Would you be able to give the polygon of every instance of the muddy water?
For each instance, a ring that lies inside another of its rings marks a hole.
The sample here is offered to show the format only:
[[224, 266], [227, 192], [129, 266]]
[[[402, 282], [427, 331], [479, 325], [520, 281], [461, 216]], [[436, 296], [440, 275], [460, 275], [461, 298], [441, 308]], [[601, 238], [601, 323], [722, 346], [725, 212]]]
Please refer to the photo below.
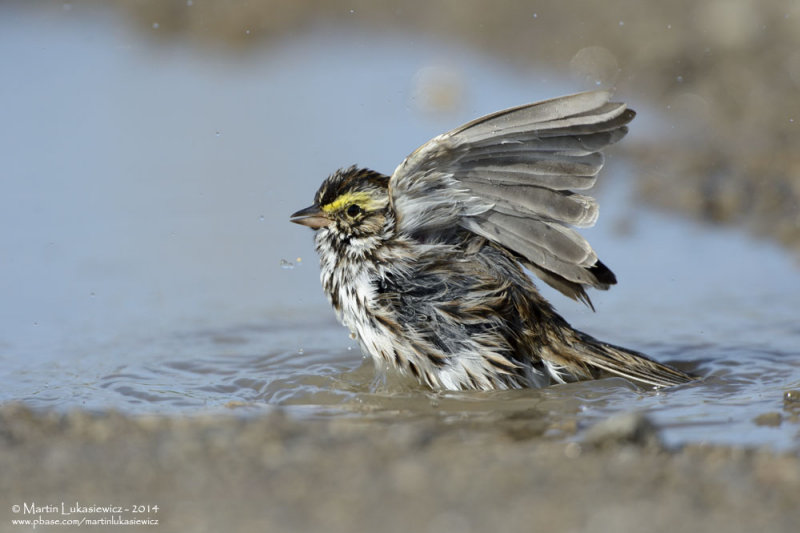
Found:
[[[221, 411], [248, 415], [279, 405], [298, 417], [338, 416], [408, 420], [433, 417], [449, 424], [484, 425], [514, 417], [544, 422], [546, 437], [567, 438], [594, 421], [619, 411], [648, 411], [670, 443], [710, 441], [787, 448], [798, 446], [797, 411], [782, 400], [787, 391], [800, 388], [799, 272], [796, 261], [780, 249], [729, 230], [702, 226], [648, 211], [631, 194], [636, 180], [625, 160], [612, 156], [602, 176], [600, 227], [587, 232], [602, 258], [618, 275], [620, 286], [593, 295], [597, 314], [548, 291], [548, 295], [574, 325], [606, 340], [632, 347], [705, 377], [705, 381], [667, 392], [646, 392], [619, 378], [526, 391], [487, 393], [433, 393], [390, 378], [381, 380], [333, 317], [322, 296], [309, 231], [287, 223], [288, 214], [308, 204], [319, 182], [333, 169], [356, 162], [387, 172], [418, 145], [438, 133], [485, 112], [578, 89], [550, 73], [520, 73], [488, 59], [415, 37], [355, 34], [325, 29], [242, 56], [159, 42], [156, 23], [151, 36], [134, 33], [113, 16], [6, 8], [0, 23], [0, 64], [8, 82], [0, 85], [5, 127], [0, 131], [2, 190], [0, 197], [0, 365], [0, 402], [21, 401], [38, 409], [86, 409], [174, 415]], [[670, 121], [642, 109], [649, 139]]]

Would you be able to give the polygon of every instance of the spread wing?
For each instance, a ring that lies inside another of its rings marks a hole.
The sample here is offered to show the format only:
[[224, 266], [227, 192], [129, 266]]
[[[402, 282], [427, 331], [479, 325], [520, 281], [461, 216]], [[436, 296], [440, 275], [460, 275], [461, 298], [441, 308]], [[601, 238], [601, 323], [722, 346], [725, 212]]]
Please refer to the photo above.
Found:
[[526, 266], [546, 282], [568, 296], [590, 304], [584, 287], [604, 289], [617, 282], [614, 275], [598, 258], [590, 245], [574, 228], [593, 226], [598, 216], [598, 207], [594, 198], [572, 191], [592, 188], [604, 161], [601, 149], [620, 140], [627, 132], [626, 124], [636, 116], [625, 104], [609, 102], [610, 94], [604, 91], [594, 91], [557, 98], [501, 111], [475, 120], [429, 141], [406, 158], [395, 170], [389, 184], [391, 200], [397, 216], [398, 231], [423, 241], [446, 241], [454, 228], [464, 228], [499, 244], [515, 253]]

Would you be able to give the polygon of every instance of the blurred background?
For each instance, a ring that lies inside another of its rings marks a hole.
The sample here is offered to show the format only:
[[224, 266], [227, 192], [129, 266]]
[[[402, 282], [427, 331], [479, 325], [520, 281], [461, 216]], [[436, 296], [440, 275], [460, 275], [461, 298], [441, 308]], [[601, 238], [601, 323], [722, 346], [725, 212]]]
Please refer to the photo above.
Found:
[[[480, 1], [373, 2], [369, 1], [250, 1], [141, 0], [113, 2], [38, 3], [53, 24], [89, 23], [88, 17], [106, 15], [151, 45], [150, 58], [171, 56], [177, 47], [194, 51], [198, 58], [229, 63], [253, 61], [315, 35], [304, 55], [309, 56], [313, 47], [328, 49], [348, 43], [359, 54], [351, 58], [350, 67], [373, 80], [337, 79], [344, 72], [325, 72], [326, 79], [297, 78], [297, 91], [309, 91], [332, 106], [336, 96], [326, 84], [349, 84], [351, 93], [366, 89], [385, 73], [357, 68], [372, 56], [381, 55], [385, 70], [399, 62], [380, 46], [389, 47], [396, 55], [416, 55], [418, 74], [412, 98], [423, 111], [455, 112], [475, 106], [474, 81], [460, 71], [459, 58], [480, 56], [493, 65], [522, 73], [539, 73], [534, 90], [546, 91], [541, 78], [560, 76], [572, 88], [615, 87], [625, 99], [644, 99], [666, 115], [650, 147], [669, 167], [669, 180], [653, 179], [646, 184], [649, 199], [717, 221], [749, 221], [785, 242], [797, 245], [799, 235], [797, 215], [799, 156], [795, 149], [800, 107], [800, 7], [796, 2], [775, 0], [681, 0], [671, 3], [612, 0], [606, 2]], [[682, 119], [692, 119], [691, 127], [670, 139], [665, 132]], [[402, 96], [414, 79], [397, 85], [395, 96]], [[274, 84], [261, 79], [262, 89]]]
[[[126, 389], [117, 382], [127, 364], [165, 356], [187, 361], [204, 349], [216, 354], [258, 336], [250, 352], [296, 353], [309, 345], [309, 333], [335, 325], [320, 288], [310, 231], [287, 223], [289, 214], [309, 204], [320, 181], [337, 168], [357, 163], [389, 174], [406, 155], [428, 139], [477, 116], [503, 108], [581, 90], [605, 88], [640, 112], [625, 141], [613, 149], [599, 183], [603, 215], [592, 241], [626, 286], [594, 301], [613, 310], [592, 319], [597, 329], [622, 331], [616, 340], [657, 338], [666, 322], [693, 341], [709, 324], [677, 323], [675, 294], [705, 294], [712, 308], [731, 308], [731, 295], [719, 296], [743, 279], [772, 283], [759, 302], [800, 286], [788, 255], [774, 249], [800, 250], [800, 155], [797, 144], [800, 121], [800, 5], [796, 2], [737, 0], [558, 2], [532, 1], [428, 1], [87, 0], [64, 2], [5, 1], [0, 6], [0, 153], [0, 360], [14, 378], [4, 384], [5, 398], [62, 401], [65, 394], [96, 397], [100, 388], [140, 391], [147, 379], [133, 372]], [[736, 229], [704, 238], [699, 226], [669, 226], [658, 216], [642, 214], [656, 210], [682, 214]], [[339, 327], [315, 340], [321, 347], [354, 348]], [[662, 318], [648, 327], [628, 328], [630, 316], [613, 312], [614, 307]], [[280, 336], [280, 329], [236, 334], [237, 329], [262, 324], [288, 325], [300, 329]], [[202, 349], [175, 335], [182, 332], [195, 339], [201, 330], [215, 340]], [[559, 298], [556, 303], [572, 318], [589, 312]], [[618, 241], [640, 230], [639, 240]], [[163, 366], [153, 372], [167, 382]]]

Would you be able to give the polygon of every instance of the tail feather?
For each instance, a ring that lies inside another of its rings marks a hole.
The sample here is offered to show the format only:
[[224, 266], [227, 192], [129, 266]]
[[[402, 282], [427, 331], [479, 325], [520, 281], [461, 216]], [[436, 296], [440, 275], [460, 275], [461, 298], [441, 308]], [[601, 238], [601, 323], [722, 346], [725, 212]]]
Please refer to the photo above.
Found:
[[570, 344], [571, 351], [577, 355], [583, 367], [595, 374], [610, 374], [617, 375], [641, 384], [658, 388], [680, 385], [693, 381], [698, 378], [653, 360], [639, 352], [603, 342], [587, 334], [574, 330], [575, 342]]

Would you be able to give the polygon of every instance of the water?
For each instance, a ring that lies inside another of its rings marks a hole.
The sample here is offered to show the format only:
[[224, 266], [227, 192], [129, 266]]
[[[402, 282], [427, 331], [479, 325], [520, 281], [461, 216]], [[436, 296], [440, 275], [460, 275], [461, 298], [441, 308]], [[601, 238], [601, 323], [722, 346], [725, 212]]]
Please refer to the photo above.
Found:
[[[557, 430], [557, 421], [573, 421], [580, 428], [619, 411], [648, 411], [670, 442], [723, 442], [785, 449], [798, 446], [800, 432], [782, 398], [786, 391], [800, 388], [800, 324], [797, 320], [800, 280], [796, 260], [779, 248], [733, 231], [682, 221], [635, 204], [630, 167], [619, 156], [611, 158], [602, 178], [600, 226], [587, 232], [601, 257], [617, 274], [621, 284], [607, 293], [593, 293], [597, 314], [548, 290], [547, 295], [574, 325], [604, 339], [635, 348], [704, 376], [705, 381], [665, 392], [645, 392], [618, 378], [535, 390], [486, 393], [434, 393], [395, 379], [377, 380], [371, 364], [335, 320], [321, 293], [310, 232], [288, 223], [288, 214], [307, 205], [320, 181], [332, 170], [355, 162], [387, 172], [424, 140], [487, 111], [580, 89], [549, 73], [523, 73], [462, 49], [413, 36], [353, 33], [324, 28], [246, 55], [150, 40], [110, 14], [3, 6], [0, 21], [0, 66], [4, 72], [0, 170], [0, 362], [0, 402], [21, 401], [40, 409], [87, 409], [175, 415], [222, 412], [250, 415], [280, 406], [297, 417], [341, 416], [402, 421], [431, 417], [444, 423], [491, 428], [494, 422], [512, 419], [551, 422], [554, 439], [570, 436]], [[664, 124], [644, 116], [632, 126], [632, 136], [655, 136]], [[755, 416], [779, 411], [786, 420], [776, 427], [755, 424]]]

